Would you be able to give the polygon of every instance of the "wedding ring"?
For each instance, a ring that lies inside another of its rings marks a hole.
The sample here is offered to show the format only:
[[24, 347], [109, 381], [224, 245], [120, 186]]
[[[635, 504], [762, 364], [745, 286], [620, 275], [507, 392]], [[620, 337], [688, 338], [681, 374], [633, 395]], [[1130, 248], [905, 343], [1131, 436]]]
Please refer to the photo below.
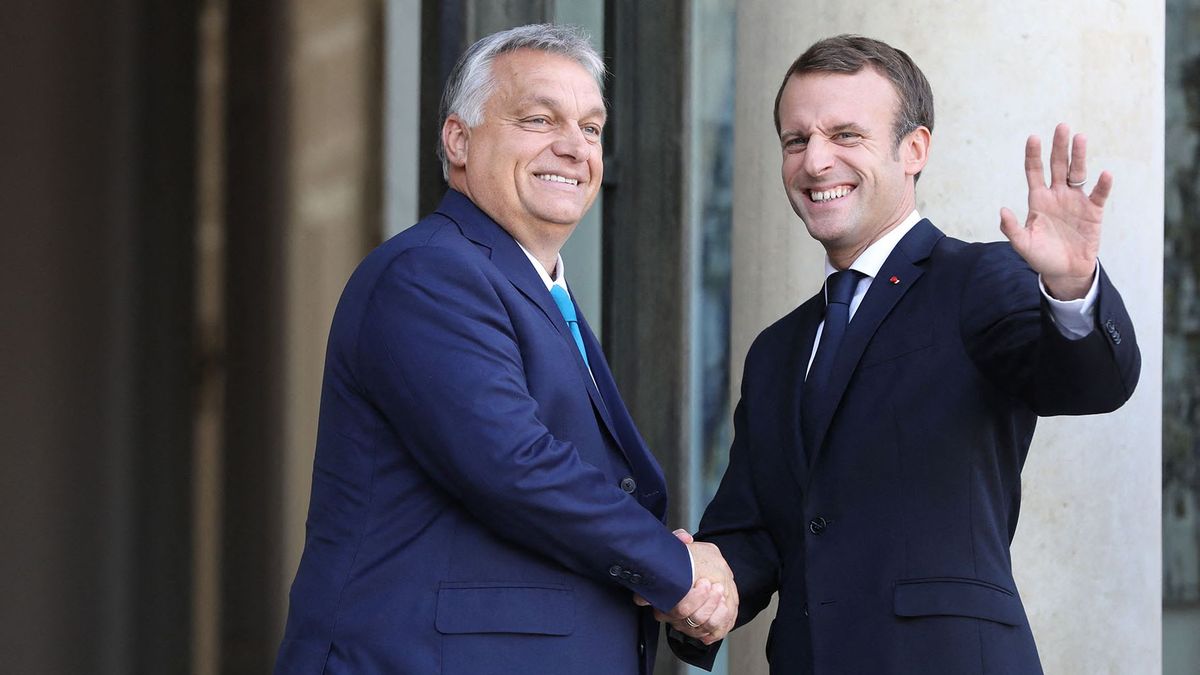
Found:
[[686, 624], [690, 627], [694, 629], [699, 628], [701, 624], [696, 622], [689, 616], [684, 619]]
[[1081, 187], [1086, 184], [1087, 181], [1086, 176], [1084, 180], [1078, 181], [1072, 181], [1068, 178], [1066, 182], [1069, 187], [1076, 188]]

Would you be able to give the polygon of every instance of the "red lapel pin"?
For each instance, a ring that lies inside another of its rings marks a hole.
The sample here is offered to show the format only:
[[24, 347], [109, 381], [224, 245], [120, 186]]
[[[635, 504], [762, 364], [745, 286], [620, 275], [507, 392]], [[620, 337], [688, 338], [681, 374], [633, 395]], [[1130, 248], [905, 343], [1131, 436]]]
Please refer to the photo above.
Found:
[[891, 276], [889, 280], [891, 284], [896, 285], [900, 284], [900, 280], [897, 276], [893, 275], [894, 276]]

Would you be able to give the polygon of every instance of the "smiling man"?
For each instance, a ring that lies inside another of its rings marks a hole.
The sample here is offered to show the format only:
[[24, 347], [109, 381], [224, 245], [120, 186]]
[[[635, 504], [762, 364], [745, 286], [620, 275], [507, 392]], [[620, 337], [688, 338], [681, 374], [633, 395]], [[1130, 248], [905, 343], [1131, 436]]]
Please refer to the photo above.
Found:
[[[790, 66], [775, 100], [784, 187], [795, 212], [826, 252], [826, 283], [818, 293], [759, 335], [747, 354], [729, 467], [695, 538], [717, 543], [735, 573], [741, 597], [739, 625], [754, 617], [777, 591], [778, 609], [766, 647], [771, 673], [904, 675], [1041, 673], [1037, 650], [1012, 574], [1010, 548], [1020, 509], [1021, 472], [1038, 416], [1109, 412], [1127, 401], [1137, 382], [1141, 363], [1133, 329], [1120, 296], [1098, 263], [1101, 219], [1113, 178], [1104, 171], [1088, 193], [1085, 139], [1060, 125], [1054, 133], [1047, 186], [1038, 138], [1027, 141], [1028, 216], [1023, 226], [1009, 209], [1001, 209], [1000, 227], [1009, 242], [978, 244], [949, 238], [916, 211], [915, 185], [931, 151], [933, 96], [925, 77], [906, 54], [874, 39], [841, 35], [814, 44]], [[682, 658], [710, 667], [717, 647], [689, 640], [699, 633], [682, 621], [673, 621], [672, 646]]]
[[453, 71], [444, 94], [440, 153], [450, 189], [436, 212], [371, 252], [351, 277], [337, 308], [329, 338], [305, 550], [291, 591], [288, 623], [276, 666], [277, 674], [498, 674], [649, 675], [659, 629], [653, 610], [701, 627], [697, 633], [710, 643], [728, 630], [736, 613], [736, 590], [717, 548], [665, 529], [666, 488], [661, 469], [645, 446], [622, 402], [595, 337], [572, 301], [559, 251], [600, 190], [603, 169], [601, 139], [606, 117], [602, 62], [583, 36], [567, 26], [534, 25], [497, 33], [471, 46]]

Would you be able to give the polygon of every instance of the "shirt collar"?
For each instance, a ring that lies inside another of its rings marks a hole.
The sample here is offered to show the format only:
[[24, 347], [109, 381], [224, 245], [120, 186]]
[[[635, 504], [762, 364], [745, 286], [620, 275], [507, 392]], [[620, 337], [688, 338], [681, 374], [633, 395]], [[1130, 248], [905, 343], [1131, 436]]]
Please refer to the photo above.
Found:
[[[914, 210], [898, 225], [863, 251], [849, 268], [859, 271], [871, 280], [876, 276], [899, 241], [922, 219], [918, 211]], [[838, 271], [825, 256], [825, 278]]]
[[525, 254], [535, 269], [549, 292], [556, 285], [561, 287], [565, 290], [569, 290], [566, 285], [565, 280], [565, 269], [563, 260], [560, 253], [555, 264], [556, 275], [554, 279], [551, 278], [546, 270], [539, 260], [535, 257], [517, 240], [518, 245]]

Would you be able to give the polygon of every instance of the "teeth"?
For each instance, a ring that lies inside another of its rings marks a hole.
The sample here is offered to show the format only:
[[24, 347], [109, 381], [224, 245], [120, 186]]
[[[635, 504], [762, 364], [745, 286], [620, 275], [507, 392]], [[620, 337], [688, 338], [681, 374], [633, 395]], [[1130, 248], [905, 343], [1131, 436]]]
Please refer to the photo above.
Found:
[[849, 193], [852, 188], [845, 186], [841, 186], [830, 190], [820, 191], [810, 191], [811, 199], [815, 202], [822, 202], [843, 197]]
[[554, 174], [535, 174], [535, 177], [548, 182], [556, 182], [574, 185], [578, 185], [578, 180], [569, 178]]

